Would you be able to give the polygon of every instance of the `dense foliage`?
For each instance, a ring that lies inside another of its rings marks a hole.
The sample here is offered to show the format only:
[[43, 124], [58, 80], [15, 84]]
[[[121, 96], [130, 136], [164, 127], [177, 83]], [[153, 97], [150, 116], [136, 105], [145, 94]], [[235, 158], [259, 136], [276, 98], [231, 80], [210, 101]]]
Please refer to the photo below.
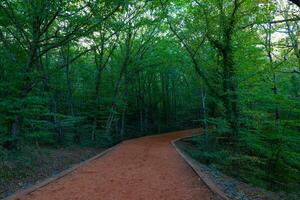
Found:
[[[101, 146], [108, 146], [125, 139], [171, 130], [203, 126], [205, 135], [205, 144], [214, 149], [214, 153], [207, 155], [209, 160], [225, 157], [235, 157], [227, 163], [232, 168], [244, 170], [243, 176], [251, 172], [254, 167], [256, 175], [244, 180], [255, 183], [254, 176], [264, 180], [257, 185], [273, 190], [293, 190], [299, 186], [300, 152], [300, 86], [299, 7], [291, 2], [282, 0], [156, 0], [150, 1], [126, 0], [36, 0], [32, 1], [14, 0], [5, 0], [0, 3], [0, 162], [5, 159], [2, 155], [26, 145], [31, 147], [69, 145], [75, 144]], [[209, 134], [208, 128], [213, 128], [213, 133]]]
[[[171, 38], [165, 38], [162, 34], [161, 16], [156, 16], [157, 8], [153, 8], [152, 4], [145, 2], [134, 2], [130, 3], [105, 1], [83, 2], [46, 1], [1, 1], [1, 119], [1, 144], [6, 148], [10, 149], [19, 142], [25, 141], [40, 145], [41, 144], [53, 145], [57, 143], [87, 142], [91, 141], [98, 144], [109, 145], [122, 139], [154, 132], [159, 132], [192, 125], [191, 119], [197, 119], [197, 97], [192, 96], [192, 91], [197, 88], [197, 82], [190, 67], [189, 59], [183, 49]], [[184, 103], [185, 99], [192, 100], [189, 104]]]

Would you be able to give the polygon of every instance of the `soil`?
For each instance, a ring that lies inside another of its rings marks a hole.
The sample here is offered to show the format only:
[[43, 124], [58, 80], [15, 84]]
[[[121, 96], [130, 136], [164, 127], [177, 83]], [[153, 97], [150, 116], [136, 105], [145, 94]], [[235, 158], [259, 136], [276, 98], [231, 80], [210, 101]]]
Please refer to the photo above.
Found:
[[189, 130], [185, 131], [176, 132], [154, 136], [149, 136], [124, 142], [116, 146], [113, 150], [101, 157], [88, 163], [62, 178], [55, 181], [24, 196], [19, 199], [34, 200], [100, 200], [195, 200], [202, 200], [217, 199], [212, 193], [183, 159], [177, 153], [170, 143], [174, 139], [190, 135], [200, 130]]
[[26, 147], [19, 152], [13, 154], [9, 156], [17, 158], [5, 160], [4, 162], [0, 163], [0, 167], [6, 171], [1, 172], [7, 174], [5, 175], [12, 174], [8, 177], [4, 181], [0, 179], [0, 199], [10, 195], [19, 190], [25, 189], [30, 187], [49, 177], [57, 174], [64, 170], [69, 168], [73, 165], [81, 162], [103, 151], [103, 149], [101, 149], [82, 147], [58, 148], [59, 149], [43, 147], [37, 148], [32, 148]]

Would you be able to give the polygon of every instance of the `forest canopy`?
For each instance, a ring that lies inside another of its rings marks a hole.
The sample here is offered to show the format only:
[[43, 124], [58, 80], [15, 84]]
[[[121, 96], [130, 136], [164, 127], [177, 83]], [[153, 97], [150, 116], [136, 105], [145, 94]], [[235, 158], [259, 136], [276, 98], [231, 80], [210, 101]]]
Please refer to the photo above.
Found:
[[300, 151], [300, 45], [300, 2], [295, 0], [97, 0], [1, 0], [0, 8], [0, 163], [9, 152], [27, 146], [34, 148], [45, 146], [89, 145], [107, 147], [126, 139], [173, 130], [202, 127], [205, 137], [204, 144], [218, 143], [220, 150], [236, 156], [230, 164], [238, 168], [242, 166], [260, 166], [259, 176], [265, 176], [259, 186], [274, 190], [294, 190], [299, 187]]

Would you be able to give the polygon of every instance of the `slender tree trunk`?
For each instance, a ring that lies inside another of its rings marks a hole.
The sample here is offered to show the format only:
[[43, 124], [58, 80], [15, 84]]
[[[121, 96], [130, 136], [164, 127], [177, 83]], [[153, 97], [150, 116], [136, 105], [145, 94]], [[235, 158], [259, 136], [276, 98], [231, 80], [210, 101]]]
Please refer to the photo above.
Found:
[[172, 92], [172, 114], [174, 122], [177, 123], [177, 90], [175, 81], [173, 79], [172, 84], [172, 89], [173, 87]]
[[[273, 83], [272, 91], [275, 97], [275, 99], [278, 95], [277, 76], [275, 71], [273, 58], [271, 50], [272, 48], [272, 29], [272, 25], [270, 24], [268, 24], [268, 27], [266, 37], [265, 46], [266, 44], [266, 49], [270, 64], [270, 68], [271, 68], [273, 74], [272, 77], [272, 85]], [[280, 111], [278, 103], [275, 103], [274, 113], [275, 125], [277, 126], [279, 122], [280, 118]]]
[[124, 107], [122, 112], [121, 121], [120, 139], [121, 141], [124, 140], [124, 136], [126, 121], [127, 104], [128, 102], [127, 103], [128, 93], [128, 78], [129, 77], [125, 76], [125, 85], [124, 100]]
[[[278, 96], [277, 78], [275, 72], [273, 75], [273, 92], [275, 96], [275, 97]], [[279, 106], [277, 102], [275, 105], [275, 120], [276, 126], [279, 122], [280, 118], [280, 115]]]
[[102, 42], [99, 58], [98, 59], [98, 54], [95, 49], [94, 55], [95, 57], [95, 62], [97, 70], [96, 72], [95, 91], [95, 108], [96, 108], [94, 112], [95, 112], [93, 118], [94, 127], [92, 133], [92, 141], [95, 141], [96, 139], [96, 132], [99, 127], [99, 120], [98, 116], [101, 109], [100, 107], [101, 103], [100, 101], [101, 93], [101, 84], [102, 78], [103, 64], [103, 60], [104, 52], [103, 54], [104, 48], [104, 42]]
[[208, 129], [207, 116], [206, 109], [207, 111], [206, 106], [206, 92], [204, 88], [203, 87], [202, 85], [201, 90], [201, 106], [202, 116], [203, 124], [202, 122], [205, 137], [205, 141], [207, 145], [208, 143]]
[[144, 135], [144, 102], [143, 104], [144, 99], [143, 95], [144, 95], [142, 90], [141, 75], [139, 71], [138, 76], [138, 96], [139, 112], [139, 117], [140, 127], [140, 131], [141, 135]]
[[57, 109], [57, 104], [56, 99], [54, 96], [52, 101], [53, 103], [53, 112], [55, 113], [53, 117], [53, 121], [56, 133], [57, 133], [59, 143], [60, 142], [62, 142], [64, 138], [64, 136], [61, 126], [60, 122], [57, 118], [56, 113], [58, 112]]
[[20, 120], [18, 116], [16, 116], [12, 124], [11, 132], [12, 136], [14, 139], [18, 137], [19, 136], [20, 128], [20, 123], [19, 119]]
[[69, 45], [68, 43], [66, 53], [64, 57], [65, 69], [66, 76], [66, 80], [68, 96], [68, 103], [71, 115], [74, 116], [75, 116], [74, 111], [74, 104], [73, 95], [72, 82], [70, 76], [70, 54]]
[[121, 85], [123, 81], [124, 76], [127, 72], [129, 63], [130, 63], [130, 56], [132, 44], [131, 44], [133, 37], [132, 39], [132, 34], [131, 30], [128, 30], [125, 46], [124, 58], [120, 71], [119, 79], [117, 81], [114, 92], [114, 99], [110, 110], [111, 110], [106, 122], [106, 131], [105, 129], [106, 134], [109, 134], [114, 118], [115, 113], [117, 106], [117, 104], [116, 99], [117, 99], [119, 95], [119, 91], [121, 87]]

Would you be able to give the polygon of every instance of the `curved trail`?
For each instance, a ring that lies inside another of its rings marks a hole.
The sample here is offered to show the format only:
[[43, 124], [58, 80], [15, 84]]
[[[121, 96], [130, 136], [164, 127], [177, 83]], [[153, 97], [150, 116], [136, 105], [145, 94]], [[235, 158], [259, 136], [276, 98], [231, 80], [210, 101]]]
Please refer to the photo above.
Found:
[[20, 199], [33, 200], [206, 200], [213, 199], [213, 195], [202, 181], [201, 182], [193, 171], [177, 153], [170, 143], [172, 140], [195, 133], [200, 130], [192, 130], [182, 131], [153, 136], [149, 136], [124, 142], [107, 154], [79, 168], [66, 176], [51, 183], [25, 196]]

